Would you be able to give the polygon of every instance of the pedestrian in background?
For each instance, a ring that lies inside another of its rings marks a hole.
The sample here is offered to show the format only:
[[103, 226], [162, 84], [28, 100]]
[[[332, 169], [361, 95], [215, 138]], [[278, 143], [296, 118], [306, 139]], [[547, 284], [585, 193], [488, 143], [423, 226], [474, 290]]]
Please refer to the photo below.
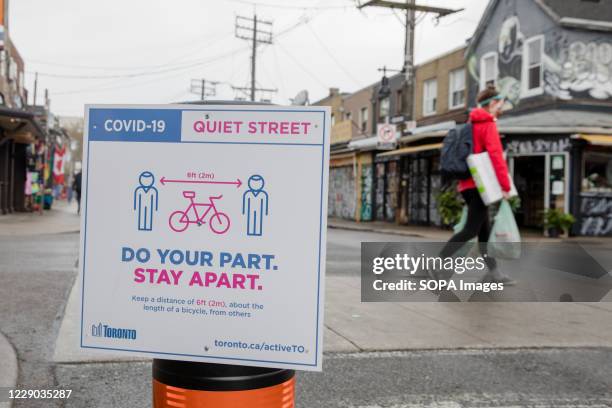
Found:
[[72, 183], [72, 188], [75, 194], [76, 200], [77, 198], [78, 208], [77, 213], [80, 214], [81, 204], [81, 182], [82, 176], [81, 171], [77, 171], [77, 172], [74, 176], [73, 185]]
[[[504, 99], [493, 86], [489, 86], [477, 95], [478, 107], [470, 111], [469, 120], [472, 125], [473, 153], [488, 152], [499, 183], [503, 192], [504, 199], [508, 199], [511, 186], [508, 169], [503, 153], [503, 149], [497, 127], [496, 121], [504, 104]], [[478, 236], [479, 247], [489, 270], [485, 280], [492, 282], [510, 284], [515, 283], [512, 279], [498, 270], [496, 260], [487, 255], [487, 243], [491, 230], [488, 207], [484, 204], [476, 187], [475, 181], [471, 178], [459, 180], [458, 188], [468, 208], [467, 220], [463, 229], [452, 236], [440, 253], [441, 258], [452, 256], [462, 246], [457, 243], [465, 243]]]

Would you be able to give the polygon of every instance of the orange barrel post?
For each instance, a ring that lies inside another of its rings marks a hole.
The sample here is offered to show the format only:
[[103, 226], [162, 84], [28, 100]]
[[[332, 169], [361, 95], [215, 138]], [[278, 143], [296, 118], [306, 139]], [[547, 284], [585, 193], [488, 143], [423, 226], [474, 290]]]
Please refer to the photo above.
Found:
[[153, 408], [237, 408], [241, 407], [256, 408], [294, 408], [295, 373], [293, 370], [270, 368], [238, 366], [181, 361], [153, 359]]

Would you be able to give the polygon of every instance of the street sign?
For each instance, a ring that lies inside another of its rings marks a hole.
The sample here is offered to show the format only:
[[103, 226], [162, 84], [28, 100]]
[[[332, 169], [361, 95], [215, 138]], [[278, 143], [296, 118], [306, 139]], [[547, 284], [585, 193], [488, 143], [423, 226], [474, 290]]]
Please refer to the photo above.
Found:
[[397, 136], [397, 126], [393, 124], [386, 123], [382, 124], [377, 124], [377, 150], [393, 150], [396, 146]]
[[330, 123], [330, 109], [323, 107], [224, 106], [200, 105], [125, 106], [87, 106], [83, 172], [83, 212], [81, 224], [80, 273], [82, 295], [81, 347], [167, 359], [321, 371]]

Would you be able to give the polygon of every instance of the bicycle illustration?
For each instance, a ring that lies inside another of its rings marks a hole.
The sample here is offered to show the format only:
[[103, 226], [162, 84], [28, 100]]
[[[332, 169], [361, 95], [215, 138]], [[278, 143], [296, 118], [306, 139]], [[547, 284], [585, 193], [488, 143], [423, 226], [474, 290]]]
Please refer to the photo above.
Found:
[[[230, 224], [230, 220], [227, 214], [218, 211], [214, 201], [222, 198], [222, 195], [216, 196], [209, 196], [209, 201], [206, 203], [197, 203], [193, 201], [196, 195], [195, 191], [183, 191], [183, 196], [191, 201], [189, 205], [184, 211], [179, 210], [175, 211], [170, 215], [168, 220], [170, 229], [176, 232], [182, 232], [186, 230], [190, 224], [195, 224], [199, 226], [206, 223], [205, 219], [210, 212], [211, 214], [208, 219], [208, 224], [211, 231], [217, 234], [223, 234], [228, 231]], [[206, 210], [202, 213], [199, 213], [198, 208]]]

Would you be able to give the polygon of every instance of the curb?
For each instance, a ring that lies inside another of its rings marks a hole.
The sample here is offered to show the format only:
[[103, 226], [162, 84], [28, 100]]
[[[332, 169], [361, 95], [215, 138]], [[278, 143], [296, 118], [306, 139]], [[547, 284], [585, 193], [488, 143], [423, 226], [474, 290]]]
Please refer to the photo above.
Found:
[[412, 232], [398, 230], [398, 229], [371, 228], [366, 228], [356, 227], [348, 225], [339, 225], [331, 223], [328, 223], [328, 227], [332, 229], [338, 229], [356, 231], [365, 232], [369, 232], [385, 234], [391, 234], [411, 237], [422, 238], [432, 238], [425, 235]]
[[[0, 331], [0, 388], [14, 389], [17, 385], [18, 371], [18, 366], [17, 357], [14, 348], [5, 336]], [[0, 408], [8, 408], [12, 407], [12, 401], [8, 401], [2, 402], [0, 399]]]

